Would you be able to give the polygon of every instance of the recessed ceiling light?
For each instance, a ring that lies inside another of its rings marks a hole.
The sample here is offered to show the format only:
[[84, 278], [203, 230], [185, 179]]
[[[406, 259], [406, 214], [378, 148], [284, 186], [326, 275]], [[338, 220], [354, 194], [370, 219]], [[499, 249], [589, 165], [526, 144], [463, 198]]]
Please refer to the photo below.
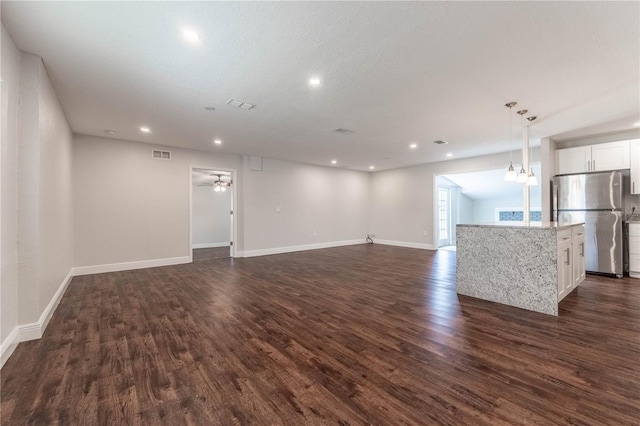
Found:
[[451, 157], [454, 155], [452, 153], [448, 153], [447, 152], [446, 157]]
[[219, 145], [223, 144], [221, 143], [223, 142], [219, 139], [215, 139], [214, 142], [214, 144]]
[[436, 144], [446, 144], [449, 142], [442, 140], [437, 140], [432, 143]]
[[144, 133], [150, 133], [150, 128], [146, 127], [142, 126], [144, 127], [140, 127], [140, 131]]
[[208, 111], [215, 111], [216, 108], [212, 106], [205, 106], [204, 109]]
[[635, 125], [633, 126], [640, 127], [640, 122], [637, 122], [633, 124]]
[[105, 129], [105, 133], [112, 136], [117, 134], [118, 133], [114, 130], [107, 129], [106, 131]]
[[317, 77], [313, 77], [309, 79], [309, 85], [315, 87], [319, 86], [321, 84], [321, 80]]
[[184, 29], [186, 30], [183, 30], [183, 36], [187, 41], [192, 43], [196, 43], [200, 41], [200, 35], [194, 31], [188, 29]]
[[417, 148], [417, 144], [415, 143], [411, 143], [409, 147], [412, 149], [416, 149]]
[[369, 168], [371, 170], [373, 170], [375, 168], [374, 165], [370, 165]]
[[333, 165], [337, 164], [337, 160], [333, 159], [335, 160], [331, 160], [331, 164], [335, 164]]

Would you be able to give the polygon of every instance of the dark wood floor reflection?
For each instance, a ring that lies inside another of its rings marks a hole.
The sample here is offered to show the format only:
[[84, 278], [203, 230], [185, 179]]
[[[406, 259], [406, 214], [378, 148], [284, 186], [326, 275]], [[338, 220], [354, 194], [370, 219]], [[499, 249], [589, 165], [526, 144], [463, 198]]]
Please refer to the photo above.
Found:
[[360, 245], [288, 254], [192, 264], [74, 278], [42, 340], [20, 344], [2, 370], [1, 424], [122, 425], [250, 425], [402, 424], [423, 425], [542, 424], [637, 425], [640, 414], [640, 285], [636, 280], [589, 277], [579, 289], [563, 300], [558, 318], [455, 295], [455, 252], [418, 250], [377, 245]]
[[226, 246], [224, 247], [207, 248], [195, 249], [192, 250], [193, 257], [193, 261], [196, 262], [206, 260], [225, 258], [230, 258], [230, 246]]

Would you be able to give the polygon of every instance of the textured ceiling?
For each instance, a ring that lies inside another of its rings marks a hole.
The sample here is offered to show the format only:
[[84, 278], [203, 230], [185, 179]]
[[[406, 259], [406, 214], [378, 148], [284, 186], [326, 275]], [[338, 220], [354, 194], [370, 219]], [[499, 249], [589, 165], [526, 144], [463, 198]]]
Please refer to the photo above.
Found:
[[[506, 102], [514, 100], [539, 118], [531, 133], [534, 138], [549, 136], [570, 137], [629, 129], [639, 118], [640, 2], [259, 2], [2, 2], [2, 19], [19, 48], [42, 57], [74, 133], [105, 136], [105, 129], [117, 130], [117, 138], [227, 153], [248, 154], [326, 165], [335, 158], [339, 165], [366, 171], [372, 163], [377, 170], [443, 160], [448, 151], [456, 158], [508, 151]], [[201, 42], [191, 46], [181, 35], [186, 26], [201, 34]], [[225, 105], [230, 97], [254, 104], [258, 107], [249, 111]], [[310, 76], [320, 76], [322, 85], [312, 90], [307, 83]], [[346, 137], [332, 132], [339, 127], [355, 131]], [[151, 127], [150, 135], [138, 132], [142, 124]], [[438, 138], [451, 142], [447, 145], [433, 145]], [[221, 146], [212, 145], [214, 137], [224, 140]], [[411, 142], [419, 143], [415, 151], [408, 148]], [[214, 112], [204, 111], [204, 106], [215, 106]]]

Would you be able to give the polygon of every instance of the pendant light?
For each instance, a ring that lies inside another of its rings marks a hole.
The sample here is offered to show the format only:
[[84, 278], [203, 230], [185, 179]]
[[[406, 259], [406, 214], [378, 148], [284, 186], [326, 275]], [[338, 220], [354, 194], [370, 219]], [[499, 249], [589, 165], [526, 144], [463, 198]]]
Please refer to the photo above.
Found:
[[[530, 144], [530, 154], [529, 158], [530, 170], [527, 181], [527, 185], [530, 186], [537, 186], [538, 184], [538, 180], [533, 171], [533, 169], [531, 165], [531, 162], [533, 150], [532, 146]], [[533, 117], [528, 117], [527, 119], [531, 124], [537, 117], [535, 116], [531, 116]]]
[[510, 164], [506, 173], [505, 172], [504, 181], [511, 182], [516, 182], [517, 174], [512, 164], [512, 110], [511, 112], [512, 107], [516, 105], [516, 102], [510, 102], [504, 105], [509, 108], [509, 132], [508, 137], [510, 152]]
[[[516, 179], [516, 182], [525, 184], [528, 180], [528, 175], [524, 167], [524, 161], [519, 172]], [[521, 126], [524, 132], [524, 118], [523, 116], [529, 111], [525, 110], [521, 110], [516, 113], [519, 114], [521, 118]], [[526, 152], [527, 151], [523, 152], [523, 157]]]

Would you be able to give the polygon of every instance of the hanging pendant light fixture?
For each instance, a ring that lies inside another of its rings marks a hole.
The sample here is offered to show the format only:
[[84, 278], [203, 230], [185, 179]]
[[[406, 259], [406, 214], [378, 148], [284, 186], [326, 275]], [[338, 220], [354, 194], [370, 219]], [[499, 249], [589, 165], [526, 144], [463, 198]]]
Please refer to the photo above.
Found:
[[[530, 154], [529, 158], [530, 170], [527, 180], [527, 185], [530, 186], [537, 186], [538, 184], [538, 180], [533, 171], [533, 167], [531, 165], [531, 160], [533, 155], [533, 149], [531, 145], [530, 146]], [[537, 117], [535, 116], [531, 116], [533, 117], [528, 117], [527, 119], [531, 124]]]
[[516, 102], [510, 102], [504, 105], [509, 108], [509, 132], [508, 137], [510, 152], [510, 164], [506, 173], [505, 172], [504, 181], [511, 182], [516, 182], [517, 174], [513, 166], [512, 161], [512, 113], [511, 108], [517, 104]]
[[[523, 161], [521, 168], [517, 176], [516, 181], [518, 183], [527, 183], [528, 177], [528, 175], [524, 167], [524, 157]], [[516, 113], [519, 114], [521, 118], [521, 126], [524, 133], [524, 118], [523, 116], [529, 111], [525, 110], [521, 110]], [[523, 158], [526, 152], [527, 151], [523, 152]]]

